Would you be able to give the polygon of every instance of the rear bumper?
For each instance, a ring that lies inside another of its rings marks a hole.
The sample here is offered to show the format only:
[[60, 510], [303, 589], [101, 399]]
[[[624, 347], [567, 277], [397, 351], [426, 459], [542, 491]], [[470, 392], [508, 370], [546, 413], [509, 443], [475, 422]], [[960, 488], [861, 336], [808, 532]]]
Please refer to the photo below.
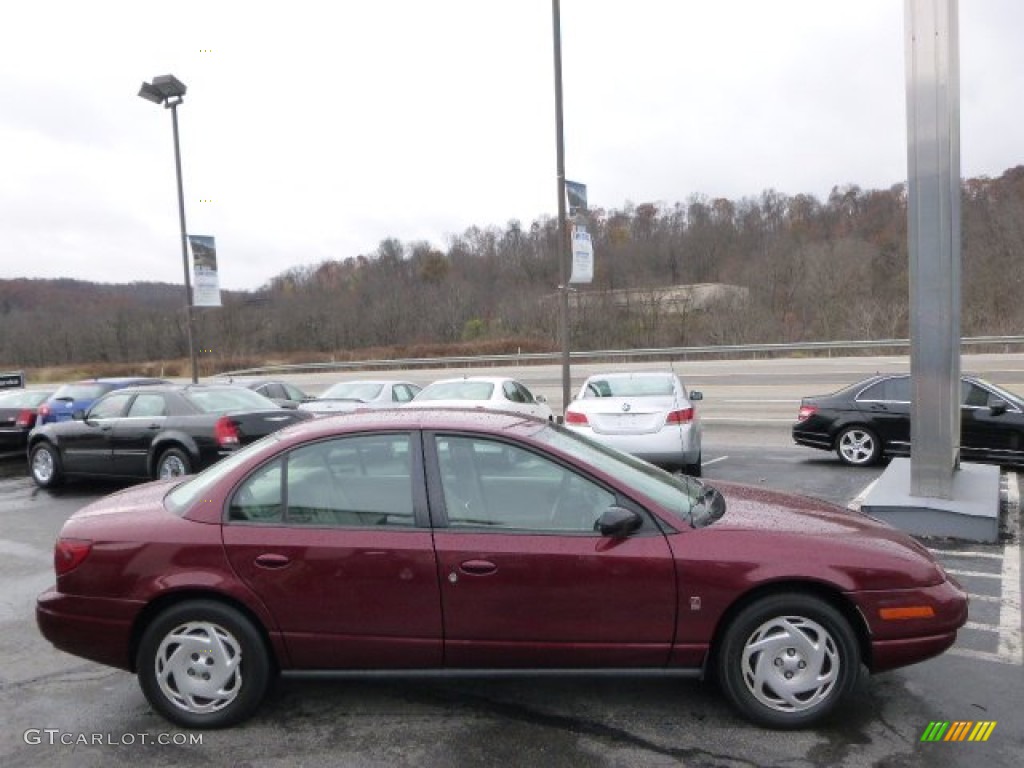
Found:
[[131, 670], [134, 665], [131, 656], [131, 633], [134, 622], [143, 606], [141, 602], [64, 595], [52, 588], [39, 595], [36, 606], [36, 621], [41, 634], [58, 649], [77, 656], [118, 668]]
[[687, 425], [682, 428], [663, 429], [656, 433], [642, 434], [611, 434], [595, 432], [592, 428], [565, 425], [570, 429], [606, 445], [655, 464], [692, 464], [697, 462], [701, 454], [700, 432], [691, 425]]
[[792, 432], [793, 440], [799, 445], [825, 450], [829, 451], [833, 449], [833, 441], [831, 437], [828, 433], [804, 430], [793, 427]]

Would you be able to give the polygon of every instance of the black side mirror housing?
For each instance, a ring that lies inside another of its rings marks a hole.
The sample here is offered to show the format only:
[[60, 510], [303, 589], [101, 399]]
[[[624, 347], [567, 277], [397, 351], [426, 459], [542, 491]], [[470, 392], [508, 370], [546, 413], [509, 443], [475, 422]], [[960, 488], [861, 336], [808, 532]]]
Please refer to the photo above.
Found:
[[691, 391], [689, 394], [689, 400], [694, 401], [699, 401], [703, 400], [703, 395], [701, 391]]
[[640, 515], [631, 510], [616, 506], [612, 506], [605, 510], [595, 523], [594, 527], [601, 535], [616, 538], [624, 538], [642, 526], [642, 519]]
[[1001, 415], [1007, 411], [1008, 407], [1007, 402], [1001, 399], [992, 399], [989, 404], [989, 407], [991, 414], [996, 416]]

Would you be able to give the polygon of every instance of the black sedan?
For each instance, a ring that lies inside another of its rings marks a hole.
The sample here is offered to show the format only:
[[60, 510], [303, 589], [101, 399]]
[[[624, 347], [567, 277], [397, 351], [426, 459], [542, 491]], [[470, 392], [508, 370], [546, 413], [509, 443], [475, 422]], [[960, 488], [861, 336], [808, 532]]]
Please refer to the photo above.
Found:
[[117, 477], [138, 479], [169, 478], [199, 471], [240, 447], [291, 424], [312, 418], [311, 414], [281, 408], [263, 396], [244, 388], [224, 385], [159, 385], [116, 390], [99, 399], [87, 412], [76, 411], [71, 421], [43, 425], [30, 432], [28, 448], [30, 472], [37, 486], [45, 488], [57, 485], [67, 476]]
[[[911, 447], [910, 435], [911, 384], [909, 375], [876, 375], [829, 395], [803, 398], [797, 420], [792, 429], [793, 440], [800, 445], [836, 452], [841, 461], [852, 466], [866, 466], [877, 463], [883, 456], [909, 456]], [[1024, 465], [1024, 399], [980, 378], [965, 375], [961, 380], [961, 456], [962, 460], [1003, 465]]]
[[53, 390], [33, 390], [18, 389], [0, 392], [0, 452], [24, 450], [27, 444], [27, 437], [36, 423], [39, 407], [53, 394]]

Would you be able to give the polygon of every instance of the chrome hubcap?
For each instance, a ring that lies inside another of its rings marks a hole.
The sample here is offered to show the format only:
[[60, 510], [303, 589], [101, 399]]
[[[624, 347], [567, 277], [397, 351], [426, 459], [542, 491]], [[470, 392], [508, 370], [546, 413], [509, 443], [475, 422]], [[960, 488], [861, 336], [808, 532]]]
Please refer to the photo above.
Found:
[[36, 478], [43, 483], [49, 482], [52, 478], [54, 470], [54, 460], [49, 450], [43, 449], [37, 451], [33, 456], [32, 471]]
[[187, 474], [184, 462], [177, 456], [172, 455], [164, 458], [161, 462], [159, 473], [160, 479], [167, 479], [181, 476]]
[[857, 430], [845, 433], [841, 439], [840, 446], [840, 450], [845, 458], [852, 463], [862, 463], [868, 460], [871, 456], [874, 450], [874, 446], [872, 438], [868, 433]]
[[773, 710], [789, 713], [801, 712], [810, 709], [826, 700], [836, 686], [840, 670], [840, 657], [835, 641], [825, 628], [811, 620], [796, 616], [772, 618], [756, 629], [745, 644], [742, 656], [742, 672], [744, 681], [748, 689], [758, 702]]
[[241, 662], [242, 656], [240, 644], [234, 636], [223, 628], [207, 622], [189, 622], [174, 629], [161, 642], [156, 655], [156, 675], [159, 686], [164, 695], [179, 708], [193, 714], [205, 714], [218, 711], [231, 704], [238, 696], [242, 687]]

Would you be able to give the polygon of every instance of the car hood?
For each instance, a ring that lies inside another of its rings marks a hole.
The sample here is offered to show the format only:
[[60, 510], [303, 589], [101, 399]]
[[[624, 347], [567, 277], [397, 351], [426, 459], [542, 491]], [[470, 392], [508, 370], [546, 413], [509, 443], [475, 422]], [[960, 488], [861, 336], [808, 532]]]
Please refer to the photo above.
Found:
[[842, 572], [851, 577], [849, 588], [871, 589], [875, 586], [904, 582], [908, 585], [935, 584], [945, 581], [945, 575], [929, 552], [909, 535], [865, 514], [811, 498], [739, 484], [715, 483], [726, 499], [726, 511], [723, 517], [705, 529], [733, 546], [740, 540], [746, 542], [740, 547], [755, 546], [763, 556], [765, 551], [774, 552], [773, 564], [782, 571], [794, 564], [804, 567], [813, 564], [825, 571]]

